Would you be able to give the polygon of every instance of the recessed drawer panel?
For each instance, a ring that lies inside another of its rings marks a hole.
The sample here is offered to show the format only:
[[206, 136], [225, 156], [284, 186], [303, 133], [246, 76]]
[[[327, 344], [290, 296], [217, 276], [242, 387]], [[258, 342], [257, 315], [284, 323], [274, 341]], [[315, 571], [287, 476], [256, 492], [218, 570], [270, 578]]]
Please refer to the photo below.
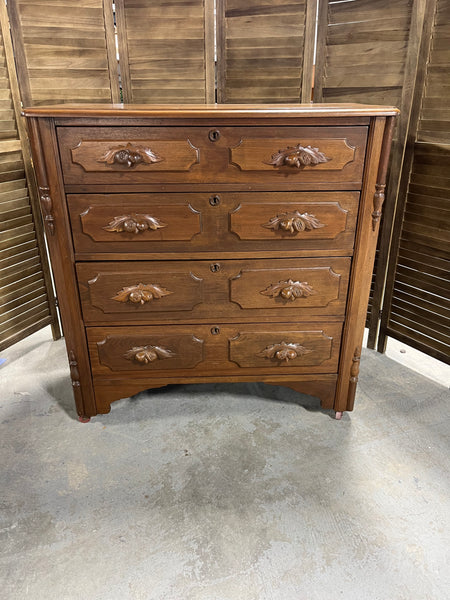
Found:
[[64, 127], [58, 129], [58, 135], [64, 179], [67, 184], [95, 183], [109, 183], [130, 184], [142, 182], [155, 182], [187, 178], [194, 181], [197, 177], [196, 173], [202, 170], [200, 163], [200, 150], [191, 137], [198, 138], [198, 128], [124, 127], [106, 128]]
[[68, 194], [68, 200], [75, 250], [79, 253], [146, 253], [200, 251], [221, 252], [282, 251], [328, 251], [338, 249], [347, 254], [352, 253], [359, 200], [359, 192], [223, 192], [214, 190], [209, 193], [98, 194]]
[[87, 329], [88, 341], [94, 377], [110, 377], [128, 375], [138, 378], [146, 378], [151, 373], [166, 373], [171, 370], [175, 375], [194, 374], [214, 377], [220, 374], [249, 373], [257, 374], [318, 373], [333, 373], [337, 371], [342, 323], [316, 322], [304, 323], [259, 324], [229, 324], [214, 326], [197, 324], [186, 325], [132, 327], [96, 327]]
[[88, 323], [127, 322], [143, 323], [160, 320], [175, 321], [215, 320], [221, 322], [231, 319], [255, 319], [263, 317], [281, 320], [288, 318], [300, 319], [311, 315], [340, 317], [344, 316], [351, 258], [318, 258], [316, 259], [193, 261], [92, 262], [80, 263], [76, 265], [84, 318]]
[[123, 247], [138, 251], [149, 251], [149, 247], [158, 243], [163, 246], [169, 242], [189, 241], [202, 232], [201, 216], [180, 194], [175, 202], [164, 203], [160, 195], [149, 197], [145, 195], [94, 195], [68, 195], [68, 200], [75, 246], [76, 251], [94, 249], [104, 252], [108, 247], [120, 252]]
[[281, 127], [270, 130], [263, 128], [238, 128], [232, 133], [240, 138], [237, 144], [229, 148], [230, 165], [242, 173], [241, 178], [253, 178], [257, 174], [265, 180], [298, 182], [361, 181], [363, 168], [367, 129], [363, 127], [331, 128], [286, 128]]
[[367, 132], [367, 127], [218, 127], [129, 127], [103, 128], [67, 127], [57, 128], [65, 184], [118, 184], [129, 185], [147, 183], [243, 183], [278, 183], [300, 189], [312, 184], [323, 185], [346, 182], [353, 186], [358, 185], [362, 178]]

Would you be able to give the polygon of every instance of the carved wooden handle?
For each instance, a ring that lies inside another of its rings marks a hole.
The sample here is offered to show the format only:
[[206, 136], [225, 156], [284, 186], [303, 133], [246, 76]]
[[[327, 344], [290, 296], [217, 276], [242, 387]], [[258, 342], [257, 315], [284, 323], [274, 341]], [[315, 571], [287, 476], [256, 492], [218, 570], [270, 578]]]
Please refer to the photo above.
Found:
[[155, 230], [166, 227], [168, 225], [155, 217], [149, 215], [133, 213], [129, 215], [123, 215], [114, 217], [112, 221], [106, 226], [103, 229], [110, 232], [124, 232], [137, 234], [140, 232], [150, 230]]
[[155, 299], [172, 294], [172, 292], [156, 284], [146, 284], [141, 283], [128, 287], [122, 288], [112, 299], [116, 301], [124, 303], [129, 302], [142, 305]]
[[124, 358], [128, 360], [137, 362], [141, 364], [149, 364], [156, 360], [171, 358], [176, 356], [171, 350], [158, 346], [146, 345], [148, 346], [134, 347], [129, 350], [124, 354]]
[[313, 351], [295, 343], [288, 343], [284, 342], [268, 346], [258, 354], [258, 356], [270, 359], [276, 359], [280, 361], [284, 361], [289, 362], [289, 360], [293, 360]]
[[279, 167], [284, 166], [293, 167], [298, 169], [307, 166], [313, 166], [330, 161], [331, 159], [325, 156], [318, 148], [314, 148], [310, 146], [303, 146], [300, 144], [291, 148], [290, 146], [273, 154], [270, 161], [267, 163]]
[[297, 298], [303, 297], [307, 297], [316, 293], [312, 286], [309, 285], [308, 282], [300, 282], [289, 279], [284, 281], [280, 281], [276, 284], [273, 284], [264, 290], [260, 291], [261, 294], [275, 298], [280, 296], [284, 299], [293, 301]]
[[117, 146], [107, 151], [98, 161], [111, 165], [115, 164], [129, 168], [132, 168], [140, 164], [152, 164], [160, 162], [164, 160], [149, 148], [128, 143], [126, 146]]
[[122, 288], [112, 299], [118, 302], [130, 302], [133, 304], [144, 304], [153, 300], [174, 293], [154, 283], [137, 283], [136, 285], [132, 285], [129, 287]]
[[294, 211], [282, 213], [270, 219], [270, 221], [262, 225], [264, 227], [275, 230], [282, 230], [290, 233], [294, 233], [321, 228], [326, 225], [322, 223], [313, 214], [301, 213], [298, 210]]

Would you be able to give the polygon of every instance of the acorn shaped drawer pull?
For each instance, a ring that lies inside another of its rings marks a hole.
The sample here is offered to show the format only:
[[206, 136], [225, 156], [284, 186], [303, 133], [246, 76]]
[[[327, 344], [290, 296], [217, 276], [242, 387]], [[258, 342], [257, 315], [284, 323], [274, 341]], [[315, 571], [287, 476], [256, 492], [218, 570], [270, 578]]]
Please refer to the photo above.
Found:
[[286, 363], [290, 361], [303, 356], [312, 352], [313, 351], [297, 343], [288, 343], [284, 342], [267, 346], [265, 349], [258, 353], [258, 356], [269, 359], [275, 359], [279, 361], [285, 361]]
[[307, 213], [301, 213], [297, 210], [295, 211], [285, 212], [275, 216], [270, 219], [269, 222], [262, 224], [262, 226], [269, 229], [285, 231], [289, 233], [295, 234], [299, 232], [308, 231], [321, 228], [325, 226], [315, 215]]
[[137, 234], [144, 231], [154, 231], [168, 226], [157, 218], [146, 214], [133, 213], [128, 215], [122, 215], [114, 217], [112, 221], [106, 226], [102, 228], [109, 232], [123, 232]]
[[280, 297], [285, 300], [293, 301], [297, 298], [308, 297], [317, 293], [307, 282], [294, 281], [290, 279], [270, 285], [270, 286], [264, 290], [260, 291], [261, 294], [275, 298]]
[[157, 360], [167, 359], [177, 356], [172, 351], [161, 346], [145, 345], [147, 346], [133, 347], [124, 354], [124, 358], [133, 362], [137, 362], [143, 365], [149, 364]]
[[132, 168], [138, 165], [143, 164], [149, 165], [163, 161], [165, 159], [162, 158], [149, 148], [128, 143], [125, 145], [117, 146], [107, 151], [102, 158], [97, 161], [102, 162], [108, 165], [118, 165], [127, 168]]
[[271, 160], [267, 163], [279, 167], [285, 166], [299, 169], [304, 167], [315, 166], [321, 163], [329, 162], [331, 159], [325, 156], [325, 154], [318, 149], [310, 146], [302, 146], [300, 143], [293, 147], [288, 146], [287, 148], [280, 150], [272, 155]]
[[124, 303], [129, 302], [136, 305], [142, 305], [156, 299], [172, 294], [172, 292], [156, 284], [146, 284], [140, 283], [132, 286], [122, 288], [112, 299], [118, 302]]

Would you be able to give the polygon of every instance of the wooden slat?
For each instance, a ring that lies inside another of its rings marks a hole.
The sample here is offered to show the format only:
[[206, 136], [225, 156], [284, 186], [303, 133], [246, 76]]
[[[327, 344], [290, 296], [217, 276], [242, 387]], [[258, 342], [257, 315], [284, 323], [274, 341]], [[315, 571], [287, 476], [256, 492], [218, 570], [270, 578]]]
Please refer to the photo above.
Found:
[[109, 102], [118, 100], [117, 68], [114, 68], [115, 54], [112, 16], [112, 5], [104, 6], [103, 0], [79, 0], [72, 2], [57, 0], [8, 0], [8, 10], [14, 44], [22, 99], [25, 105], [31, 105], [66, 102]]
[[426, 46], [422, 43], [422, 34], [427, 17], [431, 12], [425, 0], [333, 0], [320, 3], [319, 12], [315, 95], [315, 101], [381, 103], [398, 105], [401, 110], [394, 135], [387, 185], [374, 279], [369, 302], [369, 347], [374, 347], [377, 333], [391, 239], [391, 234], [401, 170], [413, 103], [413, 90], [417, 79], [419, 51]]
[[115, 4], [116, 8], [119, 44], [120, 68], [122, 76], [124, 100], [133, 103], [204, 103], [207, 99], [214, 101], [213, 68], [213, 20], [211, 14], [213, 2], [204, 0], [154, 0], [150, 3], [146, 0], [118, 0]]
[[[218, 49], [218, 100], [223, 103], [280, 103], [299, 102], [301, 98], [309, 100], [312, 80], [312, 59], [314, 43], [314, 18], [317, 0], [302, 1], [280, 0], [273, 2], [266, 0], [249, 0], [244, 3], [239, 0], [218, 0], [217, 5]], [[302, 96], [302, 77], [306, 87]]]
[[53, 303], [53, 293], [44, 240], [40, 226], [40, 216], [37, 204], [37, 196], [23, 120], [13, 52], [5, 3], [1, 1], [0, 6], [0, 161], [0, 349], [51, 323], [55, 337], [59, 337], [60, 333], [56, 309]]

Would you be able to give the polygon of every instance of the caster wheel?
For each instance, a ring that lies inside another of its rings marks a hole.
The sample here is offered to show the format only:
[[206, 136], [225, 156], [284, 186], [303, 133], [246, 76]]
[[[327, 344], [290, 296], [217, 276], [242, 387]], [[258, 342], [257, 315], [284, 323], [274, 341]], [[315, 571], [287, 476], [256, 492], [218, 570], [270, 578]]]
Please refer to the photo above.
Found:
[[343, 415], [343, 412], [338, 412], [338, 410], [335, 414], [335, 419], [337, 420], [341, 420]]
[[78, 418], [79, 422], [83, 423], [87, 423], [90, 422], [91, 418], [90, 417], [78, 416]]

